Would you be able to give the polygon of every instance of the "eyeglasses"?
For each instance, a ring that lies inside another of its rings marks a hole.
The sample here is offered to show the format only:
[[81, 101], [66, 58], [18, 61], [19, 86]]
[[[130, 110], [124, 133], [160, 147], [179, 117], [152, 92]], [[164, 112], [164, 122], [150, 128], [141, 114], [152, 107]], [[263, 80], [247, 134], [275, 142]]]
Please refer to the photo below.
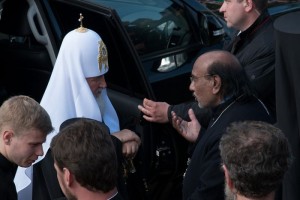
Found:
[[191, 75], [190, 77], [190, 81], [193, 82], [197, 80], [198, 79], [208, 76], [212, 76], [212, 74], [206, 74], [201, 76], [197, 76]]

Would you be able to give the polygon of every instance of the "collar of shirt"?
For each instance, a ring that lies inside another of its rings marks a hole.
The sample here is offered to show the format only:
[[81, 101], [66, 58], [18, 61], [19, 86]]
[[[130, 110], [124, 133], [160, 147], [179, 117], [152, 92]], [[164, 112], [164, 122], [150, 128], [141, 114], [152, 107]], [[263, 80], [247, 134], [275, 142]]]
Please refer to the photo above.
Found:
[[249, 37], [259, 30], [265, 23], [271, 19], [270, 15], [269, 14], [268, 10], [264, 10], [261, 14], [251, 26], [246, 30], [242, 32], [240, 32], [237, 34], [241, 39], [242, 40], [243, 40], [248, 37]]
[[11, 176], [12, 176], [12, 180], [13, 179], [16, 173], [17, 167], [19, 167], [15, 164], [11, 162], [5, 157], [1, 154], [0, 155], [0, 168], [4, 171]]

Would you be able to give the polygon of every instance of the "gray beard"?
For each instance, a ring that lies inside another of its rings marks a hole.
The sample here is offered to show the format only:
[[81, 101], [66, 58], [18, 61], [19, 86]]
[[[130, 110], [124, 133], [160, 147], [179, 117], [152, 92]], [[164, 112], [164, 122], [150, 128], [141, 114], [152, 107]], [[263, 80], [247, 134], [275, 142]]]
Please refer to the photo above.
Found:
[[202, 104], [198, 101], [198, 106], [199, 108], [203, 108]]

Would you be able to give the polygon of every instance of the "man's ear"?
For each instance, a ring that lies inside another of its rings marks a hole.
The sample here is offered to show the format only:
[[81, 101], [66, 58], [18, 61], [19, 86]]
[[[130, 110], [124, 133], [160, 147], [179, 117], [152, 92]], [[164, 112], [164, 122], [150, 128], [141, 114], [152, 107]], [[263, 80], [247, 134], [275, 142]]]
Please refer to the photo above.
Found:
[[223, 168], [225, 176], [225, 180], [231, 191], [233, 191], [234, 187], [233, 183], [230, 177], [229, 172], [225, 165], [223, 165]]
[[4, 144], [9, 145], [10, 145], [12, 138], [14, 134], [13, 131], [9, 130], [5, 130], [2, 135], [2, 138], [4, 142]]
[[68, 187], [70, 187], [70, 186], [73, 182], [73, 176], [69, 169], [67, 168], [63, 168], [63, 177], [65, 182]]
[[213, 94], [216, 94], [220, 92], [221, 86], [222, 84], [220, 76], [216, 75], [213, 75], [212, 78], [213, 90]]
[[246, 12], [248, 12], [252, 10], [254, 5], [252, 0], [245, 0], [243, 1], [243, 5], [245, 8]]

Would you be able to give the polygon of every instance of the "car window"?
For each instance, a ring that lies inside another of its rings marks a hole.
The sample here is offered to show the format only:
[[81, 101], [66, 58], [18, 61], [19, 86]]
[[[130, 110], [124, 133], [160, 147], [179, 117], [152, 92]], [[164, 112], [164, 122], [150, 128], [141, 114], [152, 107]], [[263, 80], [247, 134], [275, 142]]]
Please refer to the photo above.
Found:
[[[101, 3], [106, 6], [114, 8], [117, 12], [137, 52], [142, 57], [149, 56], [157, 56], [162, 54], [162, 52], [168, 53], [173, 49], [183, 47], [188, 45], [194, 43], [195, 39], [194, 40], [191, 27], [185, 12], [184, 7], [169, 0], [162, 1], [158, 0], [146, 1], [127, 1], [110, 1], [102, 0]], [[167, 56], [161, 59], [160, 64], [156, 67], [158, 72], [168, 72], [183, 65], [186, 61], [188, 59], [186, 53], [181, 53], [176, 56]]]
[[[119, 1], [100, 1], [105, 5], [113, 7], [118, 13], [138, 53], [141, 55], [182, 45], [189, 43], [190, 37], [190, 29], [182, 8], [170, 1], [133, 1], [123, 4]], [[118, 3], [118, 6], [114, 5]]]
[[132, 14], [126, 15], [121, 17], [122, 22], [124, 23], [127, 30], [138, 53], [141, 55], [182, 45], [189, 43], [190, 35], [190, 30], [186, 18], [183, 17], [183, 9], [178, 7], [177, 8], [170, 5], [169, 7], [163, 8], [158, 8], [146, 7], [147, 11], [142, 10], [142, 11]]

